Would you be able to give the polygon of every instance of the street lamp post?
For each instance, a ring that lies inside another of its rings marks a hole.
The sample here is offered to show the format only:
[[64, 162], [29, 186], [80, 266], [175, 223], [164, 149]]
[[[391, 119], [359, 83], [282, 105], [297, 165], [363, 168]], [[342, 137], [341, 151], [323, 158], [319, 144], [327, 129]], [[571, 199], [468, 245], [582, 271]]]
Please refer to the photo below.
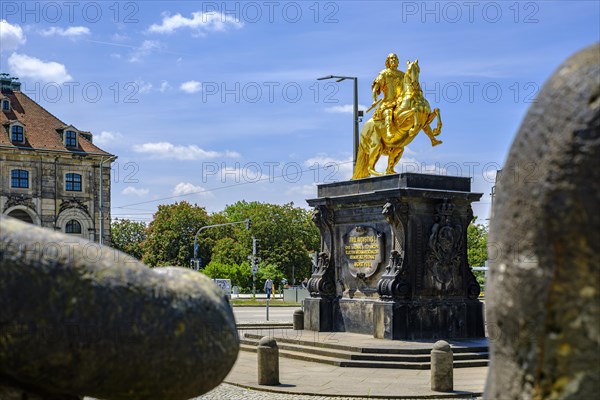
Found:
[[344, 80], [350, 79], [354, 81], [354, 92], [353, 115], [354, 128], [353, 149], [353, 169], [355, 168], [359, 144], [359, 117], [362, 116], [362, 111], [359, 115], [358, 106], [358, 78], [356, 77], [340, 76], [331, 75], [323, 77], [316, 79], [319, 80], [336, 79], [336, 82], [340, 82]]
[[195, 236], [194, 243], [194, 256], [190, 263], [193, 269], [198, 270], [200, 269], [200, 260], [198, 257], [198, 237], [201, 232], [206, 229], [216, 227], [235, 225], [242, 224], [246, 224], [246, 230], [250, 230], [250, 219], [245, 219], [247, 220], [236, 222], [209, 225], [201, 227], [197, 232]]

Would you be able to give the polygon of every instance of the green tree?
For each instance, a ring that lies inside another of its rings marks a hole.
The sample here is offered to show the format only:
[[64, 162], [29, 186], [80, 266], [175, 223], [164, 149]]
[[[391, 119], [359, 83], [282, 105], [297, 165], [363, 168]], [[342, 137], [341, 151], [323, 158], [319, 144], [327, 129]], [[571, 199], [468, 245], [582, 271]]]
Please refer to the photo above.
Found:
[[240, 264], [225, 264], [212, 260], [201, 272], [214, 279], [231, 279], [231, 286], [237, 286], [241, 288], [250, 288], [252, 285], [252, 275], [250, 265], [248, 262]]
[[228, 239], [221, 238], [215, 245], [212, 257], [222, 263], [240, 263], [247, 260], [247, 256], [252, 253], [252, 237], [258, 238], [258, 256], [262, 259], [261, 265], [275, 265], [290, 283], [293, 275], [299, 281], [310, 275], [312, 263], [308, 253], [318, 250], [320, 245], [320, 238], [318, 230], [312, 221], [310, 211], [300, 208], [294, 207], [293, 203], [278, 205], [265, 203], [240, 201], [232, 205], [228, 205], [222, 213], [230, 221], [243, 221], [249, 218], [251, 222], [250, 230], [246, 231], [244, 224], [232, 227], [232, 233]]
[[[474, 217], [473, 221], [469, 225], [467, 229], [467, 249], [468, 261], [470, 266], [483, 266], [487, 260], [487, 251], [488, 229], [485, 225], [476, 223], [477, 217]], [[482, 271], [473, 271], [479, 284], [483, 286], [485, 279], [485, 273]]]
[[117, 219], [111, 223], [111, 229], [112, 247], [128, 254], [140, 260], [142, 259], [143, 253], [142, 244], [146, 237], [146, 224], [142, 222], [138, 222], [127, 219]]
[[277, 265], [273, 264], [265, 264], [260, 266], [257, 275], [257, 292], [264, 292], [264, 284], [267, 278], [271, 278], [276, 291], [281, 293], [282, 287], [282, 281], [285, 277], [283, 272]]
[[[204, 208], [182, 201], [183, 202], [167, 205], [160, 205], [148, 227], [146, 239], [143, 243], [143, 262], [151, 266], [162, 266], [169, 265], [189, 267], [189, 262], [193, 255], [194, 251], [193, 247], [195, 235], [199, 228], [211, 224], [211, 219]], [[212, 242], [207, 240], [201, 240], [199, 244], [199, 252], [202, 256], [204, 265], [209, 262]]]

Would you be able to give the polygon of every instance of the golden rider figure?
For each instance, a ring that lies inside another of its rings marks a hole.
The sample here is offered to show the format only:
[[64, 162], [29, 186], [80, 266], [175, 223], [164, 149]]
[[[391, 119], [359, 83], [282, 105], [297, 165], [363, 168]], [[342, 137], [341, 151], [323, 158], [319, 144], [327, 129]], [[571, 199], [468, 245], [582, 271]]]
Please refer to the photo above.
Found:
[[[386, 68], [380, 72], [373, 82], [372, 87], [373, 103], [372, 107], [380, 103], [377, 109], [373, 115], [373, 120], [384, 120], [386, 131], [388, 137], [392, 135], [392, 126], [393, 110], [398, 99], [401, 98], [403, 86], [404, 73], [398, 69], [398, 58], [396, 54], [391, 53], [387, 56], [385, 64]], [[378, 101], [377, 98], [382, 91], [384, 97]]]

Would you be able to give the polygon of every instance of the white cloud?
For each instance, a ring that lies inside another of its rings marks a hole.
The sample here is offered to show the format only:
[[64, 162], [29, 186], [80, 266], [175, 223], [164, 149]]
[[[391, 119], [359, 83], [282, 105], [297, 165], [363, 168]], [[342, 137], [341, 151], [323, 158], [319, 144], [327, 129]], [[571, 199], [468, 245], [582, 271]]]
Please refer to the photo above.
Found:
[[192, 18], [187, 18], [178, 13], [172, 16], [168, 15], [163, 15], [163, 19], [161, 25], [155, 24], [151, 25], [148, 29], [149, 32], [165, 34], [170, 34], [181, 28], [187, 28], [193, 30], [197, 36], [205, 36], [209, 33], [216, 32], [222, 32], [226, 31], [230, 28], [234, 28], [238, 29], [242, 27], [243, 23], [229, 15], [212, 11], [214, 12], [192, 12]]
[[[326, 112], [335, 113], [353, 113], [354, 109], [354, 108], [352, 104], [348, 104], [346, 105], [339, 105], [333, 106], [326, 108], [325, 109]], [[369, 107], [359, 104], [358, 107], [359, 110], [365, 110]]]
[[93, 140], [94, 144], [101, 146], [112, 144], [116, 141], [122, 140], [123, 136], [123, 135], [117, 132], [115, 133], [107, 131], [103, 131], [98, 134], [93, 135]]
[[20, 46], [26, 44], [26, 39], [23, 33], [22, 28], [18, 25], [12, 25], [3, 19], [4, 20], [0, 20], [0, 51], [7, 51], [14, 50]]
[[91, 33], [89, 28], [81, 26], [74, 27], [70, 27], [66, 29], [58, 27], [52, 27], [48, 29], [41, 31], [42, 36], [57, 36], [55, 35], [66, 37], [70, 37], [72, 38], [85, 35], [89, 35]]
[[159, 88], [159, 91], [163, 93], [166, 91], [171, 89], [172, 88], [170, 84], [166, 81], [161, 81], [161, 84]]
[[336, 159], [323, 154], [320, 154], [316, 156], [308, 159], [303, 164], [310, 169], [315, 178], [315, 182], [321, 182], [328, 183], [336, 181], [340, 181], [349, 180], [352, 175], [352, 160], [350, 157], [346, 159]]
[[141, 46], [137, 47], [130, 53], [129, 58], [129, 62], [140, 62], [144, 58], [152, 53], [152, 52], [161, 48], [160, 42], [151, 40], [145, 40]]
[[181, 146], [183, 145], [174, 145], [168, 142], [158, 142], [156, 143], [147, 143], [133, 146], [133, 151], [138, 153], [147, 154], [154, 158], [165, 159], [188, 160], [198, 160], [215, 158], [220, 157], [239, 157], [239, 153], [231, 151], [226, 151], [225, 153], [214, 151], [207, 151], [202, 149], [195, 145]]
[[213, 193], [200, 186], [196, 186], [190, 183], [179, 182], [175, 187], [173, 191], [173, 196], [179, 196], [191, 194], [195, 194], [202, 198], [214, 198]]
[[134, 82], [137, 86], [138, 93], [143, 94], [149, 93], [152, 90], [153, 86], [151, 83], [139, 79]]
[[314, 184], [299, 185], [295, 185], [285, 193], [288, 195], [294, 195], [296, 194], [304, 196], [311, 196], [316, 197], [317, 195], [317, 188], [316, 183], [312, 183]]
[[122, 190], [120, 194], [127, 195], [134, 195], [140, 197], [142, 197], [148, 195], [149, 191], [149, 189], [138, 189], [131, 186], [128, 186], [128, 187]]
[[196, 93], [202, 90], [202, 86], [201, 86], [200, 82], [193, 80], [182, 83], [180, 86], [180, 90], [184, 91], [183, 92], [191, 94]]
[[46, 62], [39, 59], [22, 54], [12, 53], [8, 60], [8, 65], [10, 70], [13, 74], [22, 78], [30, 78], [36, 80], [40, 80], [44, 82], [51, 82], [59, 84], [72, 80], [72, 78], [68, 73], [64, 65], [56, 62]]
[[225, 157], [230, 158], [240, 158], [241, 156], [242, 155], [238, 152], [234, 151], [226, 150], [224, 154]]

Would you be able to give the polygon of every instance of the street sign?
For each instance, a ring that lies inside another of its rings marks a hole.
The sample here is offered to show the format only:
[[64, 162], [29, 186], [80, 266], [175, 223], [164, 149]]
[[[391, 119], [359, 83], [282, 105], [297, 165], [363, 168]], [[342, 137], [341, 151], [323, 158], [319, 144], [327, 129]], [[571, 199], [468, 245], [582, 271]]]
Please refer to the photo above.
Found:
[[258, 270], [258, 267], [256, 266], [252, 266], [251, 269], [253, 274], [257, 274]]
[[213, 283], [214, 282], [226, 293], [229, 298], [231, 297], [231, 280], [229, 279], [213, 279]]
[[201, 258], [192, 258], [190, 261], [190, 268], [194, 269], [195, 270], [199, 270], [201, 265]]

